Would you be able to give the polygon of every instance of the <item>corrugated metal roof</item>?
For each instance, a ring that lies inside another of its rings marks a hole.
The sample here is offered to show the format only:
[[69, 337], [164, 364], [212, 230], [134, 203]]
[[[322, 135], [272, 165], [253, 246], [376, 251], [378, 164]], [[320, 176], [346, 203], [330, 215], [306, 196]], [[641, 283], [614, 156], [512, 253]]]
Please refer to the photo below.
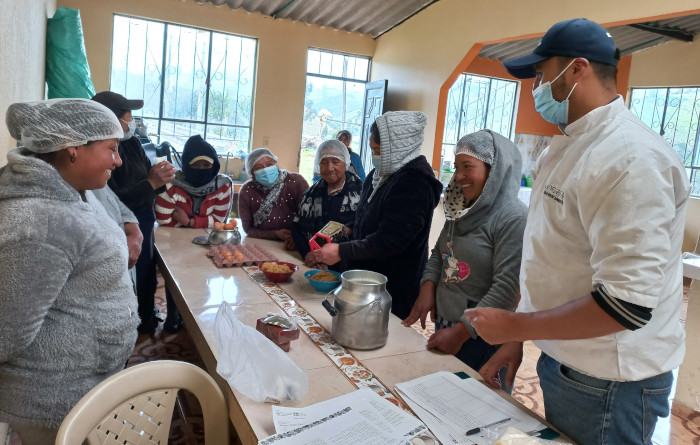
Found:
[[376, 38], [438, 0], [194, 0], [200, 4], [211, 3], [217, 6], [227, 5], [232, 9], [242, 9], [251, 13], [258, 13], [280, 19], [287, 19], [322, 26], [326, 26], [345, 31], [366, 34]]
[[[700, 14], [696, 14], [651, 22], [642, 22], [650, 31], [639, 29], [628, 25], [616, 26], [608, 29], [623, 56], [644, 49], [674, 40], [674, 38], [651, 31], [651, 28], [661, 31], [672, 30], [682, 31], [689, 35], [696, 36], [700, 31]], [[533, 38], [488, 45], [484, 46], [478, 56], [503, 61], [531, 53], [539, 42], [540, 38]]]

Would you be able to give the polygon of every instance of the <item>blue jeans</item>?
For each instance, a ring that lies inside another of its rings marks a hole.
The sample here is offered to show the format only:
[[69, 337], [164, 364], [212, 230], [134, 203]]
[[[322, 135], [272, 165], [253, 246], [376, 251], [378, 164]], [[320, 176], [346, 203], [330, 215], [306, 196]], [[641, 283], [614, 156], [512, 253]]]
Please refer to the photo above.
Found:
[[669, 397], [673, 380], [672, 371], [640, 381], [620, 382], [599, 379], [582, 374], [560, 363], [542, 352], [537, 365], [537, 369], [543, 394], [546, 419], [580, 445], [604, 445], [651, 444], [651, 440], [658, 417], [665, 417], [669, 415]]
[[[455, 355], [458, 359], [473, 369], [478, 372], [481, 367], [495, 354], [499, 347], [498, 345], [490, 345], [479, 336], [475, 339], [471, 338], [466, 341]], [[505, 367], [500, 369], [499, 376], [501, 384], [501, 388], [510, 395], [514, 387], [505, 385], [506, 377], [508, 368]], [[454, 326], [457, 322], [448, 322], [438, 316], [435, 323], [435, 330], [448, 328]]]

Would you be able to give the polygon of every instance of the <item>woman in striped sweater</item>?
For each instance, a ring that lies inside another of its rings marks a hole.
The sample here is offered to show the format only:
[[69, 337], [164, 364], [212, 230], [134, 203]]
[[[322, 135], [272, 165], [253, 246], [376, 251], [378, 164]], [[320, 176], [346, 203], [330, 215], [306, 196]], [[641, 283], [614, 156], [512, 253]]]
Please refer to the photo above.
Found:
[[163, 226], [190, 227], [202, 228], [213, 227], [214, 222], [225, 222], [230, 212], [232, 201], [232, 182], [226, 175], [219, 174], [220, 164], [215, 149], [198, 134], [189, 138], [184, 147], [182, 158], [183, 165], [182, 170], [177, 172], [173, 181], [166, 186], [166, 190], [156, 197], [156, 215], [158, 224]]

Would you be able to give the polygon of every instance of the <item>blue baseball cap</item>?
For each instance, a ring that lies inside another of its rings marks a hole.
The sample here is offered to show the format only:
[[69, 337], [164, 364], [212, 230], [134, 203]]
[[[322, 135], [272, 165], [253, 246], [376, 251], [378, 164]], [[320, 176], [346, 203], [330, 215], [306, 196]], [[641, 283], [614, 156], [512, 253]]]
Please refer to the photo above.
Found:
[[578, 18], [556, 23], [543, 36], [533, 53], [504, 62], [503, 64], [510, 74], [520, 79], [532, 78], [536, 75], [534, 65], [555, 56], [570, 57], [582, 57], [592, 61], [614, 66], [617, 66], [620, 55], [612, 36], [608, 33], [606, 29], [597, 23], [583, 18]]

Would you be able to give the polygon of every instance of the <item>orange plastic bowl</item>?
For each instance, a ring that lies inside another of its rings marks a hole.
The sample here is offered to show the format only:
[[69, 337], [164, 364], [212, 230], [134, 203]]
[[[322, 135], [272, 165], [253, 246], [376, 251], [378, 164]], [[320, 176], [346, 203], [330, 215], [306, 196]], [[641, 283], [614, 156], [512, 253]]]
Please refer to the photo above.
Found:
[[[259, 265], [259, 268], [269, 280], [276, 283], [280, 283], [288, 281], [294, 272], [298, 270], [298, 266], [292, 263], [277, 261], [268, 261], [263, 263]], [[287, 273], [277, 273], [265, 271], [262, 266], [266, 264], [271, 264], [284, 265], [288, 266], [291, 272]]]

